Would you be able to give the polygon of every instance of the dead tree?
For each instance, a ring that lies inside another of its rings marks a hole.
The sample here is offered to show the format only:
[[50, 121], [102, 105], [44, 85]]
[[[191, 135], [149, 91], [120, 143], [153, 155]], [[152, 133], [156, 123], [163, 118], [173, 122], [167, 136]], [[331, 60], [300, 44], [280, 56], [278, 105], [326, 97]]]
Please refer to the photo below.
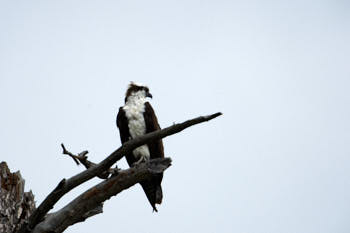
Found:
[[[147, 143], [175, 134], [193, 125], [208, 121], [221, 115], [221, 113], [216, 113], [211, 115], [198, 117], [160, 130], [149, 133], [131, 140], [125, 143], [98, 164], [92, 162], [87, 159], [87, 150], [75, 155], [68, 151], [62, 143], [63, 153], [69, 156], [78, 164], [83, 164], [87, 169], [68, 179], [63, 179], [57, 186], [44, 200], [36, 209], [35, 207], [32, 192], [24, 193], [24, 181], [20, 176], [19, 172], [13, 174], [9, 172], [7, 166], [0, 167], [1, 176], [0, 205], [0, 231], [5, 233], [9, 232], [26, 233], [43, 233], [62, 232], [70, 226], [102, 212], [104, 202], [113, 196], [150, 177], [154, 174], [160, 173], [166, 170], [171, 164], [171, 158], [153, 159], [125, 170], [121, 170], [111, 167], [126, 154], [132, 151], [136, 148]], [[48, 213], [62, 197], [76, 187], [95, 177], [100, 177], [103, 181], [84, 192], [58, 211], [52, 213]], [[9, 194], [12, 198], [7, 198]]]
[[35, 209], [34, 197], [31, 191], [29, 192], [24, 192], [24, 186], [25, 182], [22, 178], [20, 172], [11, 173], [6, 163], [1, 161], [0, 166], [0, 228], [0, 232], [16, 232], [19, 228], [28, 218]]

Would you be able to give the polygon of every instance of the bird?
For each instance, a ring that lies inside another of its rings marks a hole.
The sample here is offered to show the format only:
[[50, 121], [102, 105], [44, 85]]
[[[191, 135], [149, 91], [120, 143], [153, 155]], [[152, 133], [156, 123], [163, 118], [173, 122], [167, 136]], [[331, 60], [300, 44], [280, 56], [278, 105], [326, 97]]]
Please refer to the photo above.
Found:
[[[157, 117], [151, 105], [147, 100], [147, 98], [152, 98], [152, 95], [149, 91], [148, 87], [138, 83], [132, 82], [128, 85], [125, 97], [125, 104], [119, 108], [116, 121], [122, 144], [130, 140], [154, 131], [160, 130], [160, 128]], [[131, 167], [137, 164], [156, 158], [164, 158], [164, 149], [162, 140], [160, 139], [141, 146], [135, 149], [131, 152], [125, 155], [128, 165]], [[161, 204], [163, 196], [161, 184], [163, 177], [163, 173], [152, 175], [150, 179], [145, 180], [140, 183], [154, 211], [157, 212], [156, 204]]]

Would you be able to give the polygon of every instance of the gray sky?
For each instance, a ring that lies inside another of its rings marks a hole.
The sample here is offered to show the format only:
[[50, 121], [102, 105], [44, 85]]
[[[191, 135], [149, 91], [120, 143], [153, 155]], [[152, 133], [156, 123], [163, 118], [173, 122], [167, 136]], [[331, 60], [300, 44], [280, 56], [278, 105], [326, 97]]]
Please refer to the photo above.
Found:
[[[0, 97], [1, 109], [0, 120], [1, 160], [7, 161], [12, 171], [19, 169], [26, 180], [26, 189], [32, 189], [39, 204], [63, 177], [70, 177], [83, 169], [61, 154], [60, 142], [64, 142], [73, 153], [89, 149], [91, 161], [100, 161], [121, 145], [115, 123], [116, 112], [123, 103], [126, 86], [131, 80], [147, 84], [153, 95], [152, 104], [163, 127], [200, 115], [221, 111], [225, 114], [216, 120], [192, 128], [164, 140], [166, 155], [173, 158], [173, 165], [165, 174], [163, 183], [164, 199], [158, 213], [154, 213], [140, 187], [136, 186], [108, 201], [104, 208], [105, 213], [69, 228], [68, 233], [97, 232], [101, 230], [125, 233], [227, 232], [248, 233], [343, 233], [350, 231], [350, 180], [350, 122], [350, 67], [350, 28], [349, 3], [344, 1], [160, 1], [0, 1]], [[96, 179], [72, 192], [57, 204], [60, 208], [80, 193], [100, 181]], [[123, 159], [119, 166], [128, 167]]]

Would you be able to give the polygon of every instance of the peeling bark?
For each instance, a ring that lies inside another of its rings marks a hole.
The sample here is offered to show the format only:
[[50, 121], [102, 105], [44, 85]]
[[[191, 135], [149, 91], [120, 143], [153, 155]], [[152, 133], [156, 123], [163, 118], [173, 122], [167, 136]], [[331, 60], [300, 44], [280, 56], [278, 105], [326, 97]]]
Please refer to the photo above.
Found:
[[27, 221], [27, 220], [35, 208], [34, 196], [31, 191], [27, 192], [24, 192], [25, 181], [21, 176], [20, 172], [11, 173], [6, 163], [1, 161], [0, 166], [0, 230], [1, 233], [11, 233], [17, 231], [22, 224]]

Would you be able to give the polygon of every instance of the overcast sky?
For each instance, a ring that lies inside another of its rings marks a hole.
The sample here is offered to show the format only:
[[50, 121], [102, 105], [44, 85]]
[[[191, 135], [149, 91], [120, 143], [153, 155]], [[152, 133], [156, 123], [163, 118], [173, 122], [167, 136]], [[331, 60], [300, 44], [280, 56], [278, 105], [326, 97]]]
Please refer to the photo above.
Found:
[[[139, 184], [106, 202], [103, 213], [68, 229], [68, 233], [108, 232], [129, 233], [230, 233], [350, 233], [350, 147], [350, 93], [350, 24], [349, 3], [345, 0], [313, 1], [121, 1], [0, 1], [0, 130], [1, 160], [7, 161], [12, 171], [20, 170], [26, 181], [26, 190], [32, 189], [38, 205], [62, 178], [67, 178], [83, 170], [61, 154], [60, 142], [73, 152], [89, 150], [89, 158], [97, 163], [120, 146], [119, 134], [115, 124], [115, 119], [119, 106], [123, 105], [125, 90], [130, 81], [140, 82], [148, 85], [153, 96], [152, 103], [162, 127], [201, 115], [222, 111], [225, 115], [210, 122], [195, 126], [164, 140], [165, 153], [173, 159], [173, 166], [166, 171], [163, 181], [164, 200], [157, 214], [153, 212]], [[63, 198], [56, 207], [62, 207], [80, 193], [100, 181], [95, 178]], [[123, 169], [127, 167], [125, 160], [118, 163]]]

